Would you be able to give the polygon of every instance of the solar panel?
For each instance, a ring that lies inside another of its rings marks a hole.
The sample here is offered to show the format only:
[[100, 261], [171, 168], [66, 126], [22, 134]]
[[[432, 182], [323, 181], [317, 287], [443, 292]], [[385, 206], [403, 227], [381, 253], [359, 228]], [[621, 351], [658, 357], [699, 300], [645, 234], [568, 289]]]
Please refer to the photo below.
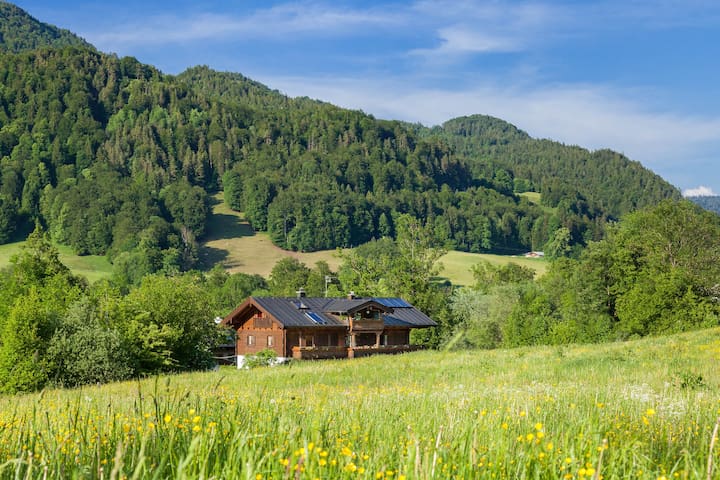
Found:
[[387, 307], [396, 308], [407, 308], [411, 306], [404, 300], [400, 298], [377, 298], [376, 300], [381, 304]]
[[305, 315], [316, 324], [325, 325], [327, 324], [327, 321], [322, 317], [316, 313], [314, 312], [305, 312]]

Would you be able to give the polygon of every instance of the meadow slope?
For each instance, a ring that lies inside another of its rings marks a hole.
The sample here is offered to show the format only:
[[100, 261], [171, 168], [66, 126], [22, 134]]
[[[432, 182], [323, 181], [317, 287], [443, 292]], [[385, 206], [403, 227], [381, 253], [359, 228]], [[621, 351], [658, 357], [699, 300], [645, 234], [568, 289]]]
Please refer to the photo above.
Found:
[[[330, 250], [307, 253], [287, 251], [273, 245], [268, 235], [262, 232], [255, 232], [239, 213], [228, 208], [220, 196], [216, 195], [213, 210], [207, 225], [207, 233], [201, 251], [202, 260], [205, 267], [209, 268], [216, 263], [221, 263], [230, 273], [241, 272], [251, 274], [259, 274], [267, 278], [276, 262], [285, 257], [293, 257], [311, 267], [318, 261], [326, 261], [332, 270], [337, 270], [341, 263], [337, 250]], [[541, 276], [546, 270], [546, 262], [541, 259], [450, 251], [439, 260], [444, 267], [440, 274], [440, 278], [449, 280], [455, 285], [471, 285], [474, 281], [470, 270], [471, 266], [483, 260], [496, 264], [503, 264], [513, 262], [532, 268]]]
[[668, 337], [613, 344], [463, 352], [426, 352], [351, 360], [294, 363], [288, 366], [240, 371], [231, 368], [65, 391], [52, 389], [28, 396], [0, 398], [0, 476], [20, 478], [67, 478], [73, 476], [102, 478], [375, 479], [483, 478], [612, 479], [717, 478], [720, 446], [710, 447], [720, 410], [720, 328]]

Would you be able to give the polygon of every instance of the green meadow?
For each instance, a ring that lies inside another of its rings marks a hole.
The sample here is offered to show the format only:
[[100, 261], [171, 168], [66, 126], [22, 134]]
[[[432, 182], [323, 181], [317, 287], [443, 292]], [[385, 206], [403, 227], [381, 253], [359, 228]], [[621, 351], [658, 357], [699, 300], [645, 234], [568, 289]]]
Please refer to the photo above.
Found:
[[717, 478], [720, 458], [716, 427], [720, 413], [720, 328], [673, 336], [612, 344], [454, 352], [430, 351], [352, 360], [294, 362], [289, 365], [238, 371], [228, 366], [214, 372], [196, 372], [72, 390], [47, 390], [32, 395], [0, 397], [0, 478], [172, 478], [275, 479], [518, 479], [624, 479]]
[[[60, 254], [60, 260], [72, 270], [76, 274], [86, 277], [90, 282], [109, 277], [112, 271], [112, 266], [106, 257], [93, 255], [81, 256], [75, 255], [69, 246], [56, 245]], [[0, 268], [7, 267], [10, 263], [12, 256], [20, 252], [25, 241], [0, 245]]]

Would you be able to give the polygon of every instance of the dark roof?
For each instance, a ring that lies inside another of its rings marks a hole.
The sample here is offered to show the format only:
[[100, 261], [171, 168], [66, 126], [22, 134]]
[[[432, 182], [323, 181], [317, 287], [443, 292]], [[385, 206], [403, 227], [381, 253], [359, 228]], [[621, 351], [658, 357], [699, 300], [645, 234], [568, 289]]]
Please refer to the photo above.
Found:
[[[251, 297], [249, 300], [263, 310], [274, 317], [285, 327], [345, 327], [344, 318], [349, 312], [354, 312], [371, 304], [375, 305], [384, 311], [383, 317], [386, 325], [391, 326], [422, 327], [436, 326], [435, 322], [426, 315], [402, 299], [398, 298], [355, 298], [351, 299], [331, 298], [292, 297], [288, 298], [274, 297]], [[226, 323], [231, 323], [233, 316], [237, 313], [237, 309], [226, 318]]]
[[[294, 327], [299, 326], [306, 327], [323, 326], [330, 327], [334, 326], [345, 327], [345, 324], [336, 317], [327, 313], [329, 311], [324, 307], [333, 299], [321, 298], [311, 298], [305, 297], [301, 298], [257, 297], [251, 299], [261, 308], [274, 317], [286, 327]], [[325, 320], [326, 324], [319, 324], [306, 314], [316, 314], [321, 319]]]

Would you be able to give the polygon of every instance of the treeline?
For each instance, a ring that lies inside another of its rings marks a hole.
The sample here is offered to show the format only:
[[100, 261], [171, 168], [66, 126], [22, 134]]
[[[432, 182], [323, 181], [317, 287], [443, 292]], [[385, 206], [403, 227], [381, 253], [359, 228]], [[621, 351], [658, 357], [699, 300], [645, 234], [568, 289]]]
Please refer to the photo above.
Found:
[[536, 281], [519, 267], [484, 267], [475, 269], [477, 285], [455, 292], [451, 299], [456, 344], [486, 348], [547, 344], [590, 343], [672, 333], [720, 325], [720, 216], [704, 211], [687, 201], [665, 201], [658, 205], [626, 215], [619, 223], [610, 228], [606, 239], [590, 243], [577, 259], [560, 258], [552, 262], [547, 273]]
[[[79, 254], [107, 254], [114, 261], [130, 258], [143, 266], [127, 274], [136, 281], [145, 274], [164, 270], [186, 270], [197, 265], [197, 242], [202, 238], [208, 210], [208, 195], [221, 190], [232, 209], [243, 210], [255, 229], [267, 231], [277, 246], [304, 251], [352, 246], [396, 234], [394, 222], [401, 214], [427, 220], [451, 248], [473, 252], [512, 252], [543, 248], [562, 229], [570, 230], [570, 246], [602, 238], [606, 220], [624, 209], [659, 201], [675, 191], [655, 175], [637, 166], [628, 169], [636, 173], [614, 187], [615, 177], [602, 177], [608, 198], [621, 194], [630, 200], [612, 209], [568, 185], [600, 181], [595, 177], [632, 163], [619, 156], [604, 170], [587, 170], [588, 176], [554, 184], [453, 145], [451, 136], [401, 122], [377, 120], [359, 111], [350, 111], [305, 98], [291, 99], [237, 74], [218, 73], [200, 66], [173, 78], [135, 60], [72, 47], [0, 54], [0, 241], [8, 241], [39, 219], [56, 241], [70, 245]], [[542, 153], [543, 143], [523, 142], [522, 155], [530, 161], [537, 156], [549, 157], [573, 149], [554, 146], [553, 154]], [[516, 193], [539, 188], [547, 205], [536, 205]], [[588, 152], [569, 155], [590, 165], [608, 163]]]

